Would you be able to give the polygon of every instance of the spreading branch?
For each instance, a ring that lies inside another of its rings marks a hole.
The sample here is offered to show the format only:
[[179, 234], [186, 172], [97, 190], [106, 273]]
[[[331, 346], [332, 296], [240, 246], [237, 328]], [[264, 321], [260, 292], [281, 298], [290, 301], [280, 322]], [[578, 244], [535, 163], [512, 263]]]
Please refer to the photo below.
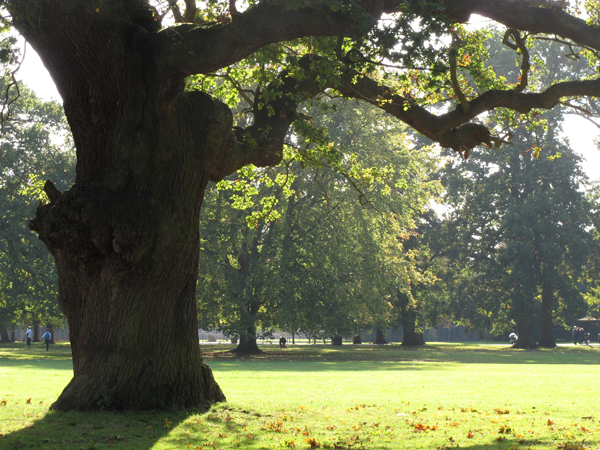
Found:
[[468, 108], [460, 107], [444, 114], [436, 115], [370, 78], [351, 70], [341, 73], [338, 79], [331, 79], [322, 85], [315, 82], [320, 71], [312, 69], [324, 60], [320, 57], [308, 55], [299, 60], [302, 71], [302, 82], [295, 81], [286, 70], [269, 89], [277, 91], [276, 99], [254, 110], [255, 124], [246, 130], [238, 129], [234, 131], [234, 144], [231, 151], [244, 156], [230, 159], [236, 161], [235, 168], [221, 164], [219, 172], [213, 175], [217, 180], [248, 163], [260, 166], [278, 163], [282, 158], [283, 140], [292, 121], [297, 117], [296, 109], [300, 101], [310, 98], [327, 89], [337, 89], [344, 97], [361, 99], [384, 110], [444, 147], [452, 149], [467, 158], [474, 147], [481, 145], [490, 147], [500, 139], [493, 136], [484, 125], [469, 122], [483, 113], [502, 107], [525, 113], [537, 108], [550, 109], [560, 102], [562, 98], [584, 95], [600, 96], [600, 79], [557, 83], [540, 93], [523, 93], [520, 89], [488, 91], [468, 102]]

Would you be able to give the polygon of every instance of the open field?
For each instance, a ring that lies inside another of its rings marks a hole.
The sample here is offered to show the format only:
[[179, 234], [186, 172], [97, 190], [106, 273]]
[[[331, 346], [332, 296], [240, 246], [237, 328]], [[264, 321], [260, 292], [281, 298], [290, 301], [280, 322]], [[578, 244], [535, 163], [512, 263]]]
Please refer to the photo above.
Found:
[[54, 345], [47, 354], [41, 343], [28, 350], [22, 342], [0, 346], [0, 449], [22, 448], [27, 449], [214, 449], [331, 448], [336, 449], [465, 448], [478, 449], [597, 448], [600, 437], [600, 374], [598, 370], [600, 348], [565, 345], [553, 350], [525, 351], [508, 349], [507, 345], [474, 343], [464, 344], [431, 343], [421, 349], [405, 349], [398, 345], [333, 347], [322, 345], [293, 346], [281, 352], [276, 346], [263, 346], [265, 354], [255, 357], [240, 358], [221, 353], [232, 345], [205, 346], [206, 356], [229, 401], [204, 411], [180, 411], [68, 413], [48, 412], [48, 407], [71, 378], [70, 348], [67, 344]]

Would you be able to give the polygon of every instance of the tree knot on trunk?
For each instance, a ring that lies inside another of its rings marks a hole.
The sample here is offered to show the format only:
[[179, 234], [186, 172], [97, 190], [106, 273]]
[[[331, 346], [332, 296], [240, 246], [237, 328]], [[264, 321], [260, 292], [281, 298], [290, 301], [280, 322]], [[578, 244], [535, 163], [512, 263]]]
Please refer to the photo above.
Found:
[[472, 149], [478, 145], [485, 144], [490, 148], [492, 145], [492, 138], [488, 129], [483, 125], [472, 123], [468, 123], [453, 129], [445, 133], [439, 137], [438, 141], [443, 147], [450, 148], [459, 153], [466, 159], [468, 158]]
[[31, 230], [35, 231], [53, 254], [58, 250], [74, 255], [77, 260], [85, 264], [94, 262], [109, 255], [118, 255], [120, 260], [129, 264], [138, 262], [147, 246], [147, 231], [150, 221], [145, 202], [140, 195], [134, 192], [112, 192], [105, 188], [86, 189], [75, 186], [62, 194], [51, 184], [46, 183], [45, 190], [48, 186], [51, 203], [38, 206], [35, 218], [30, 221], [29, 226]]

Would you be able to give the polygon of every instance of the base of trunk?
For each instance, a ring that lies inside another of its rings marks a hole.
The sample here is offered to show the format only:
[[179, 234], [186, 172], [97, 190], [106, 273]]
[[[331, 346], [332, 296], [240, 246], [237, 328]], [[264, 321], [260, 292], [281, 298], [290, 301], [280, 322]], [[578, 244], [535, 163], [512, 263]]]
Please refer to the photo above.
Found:
[[336, 337], [332, 338], [332, 344], [330, 345], [337, 346], [341, 346], [342, 344], [342, 337]]
[[552, 340], [548, 340], [542, 339], [537, 345], [538, 347], [543, 348], [555, 348], [557, 347], [556, 343]]
[[134, 379], [126, 380], [123, 376], [117, 384], [111, 387], [98, 385], [98, 379], [83, 375], [74, 377], [50, 409], [64, 411], [78, 410], [85, 411], [102, 409], [113, 410], [138, 409], [173, 409], [205, 407], [212, 403], [226, 401], [225, 397], [213, 376], [212, 371], [206, 363], [202, 362], [200, 367], [193, 370], [194, 376], [186, 376], [182, 372], [191, 372], [181, 367], [179, 373], [174, 374], [175, 381], [166, 384], [149, 386], [143, 385]]
[[357, 335], [353, 337], [353, 343], [354, 345], [358, 345], [362, 344], [362, 340], [360, 335]]
[[533, 334], [531, 329], [531, 325], [517, 325], [517, 342], [513, 346], [513, 348], [520, 349], [538, 349], [537, 345], [533, 337]]
[[11, 342], [7, 329], [3, 329], [0, 334], [0, 340], [3, 342]]
[[261, 354], [264, 352], [258, 348], [257, 342], [255, 338], [251, 339], [246, 338], [241, 334], [238, 346], [233, 350], [231, 351], [232, 353], [248, 355]]
[[376, 338], [374, 344], [379, 344], [383, 345], [384, 344], [388, 344], [388, 342], [385, 338], [385, 336], [382, 330], [378, 328], [376, 331]]
[[402, 345], [405, 346], [418, 346], [425, 345], [423, 333], [419, 333], [411, 332], [405, 330], [404, 333]]

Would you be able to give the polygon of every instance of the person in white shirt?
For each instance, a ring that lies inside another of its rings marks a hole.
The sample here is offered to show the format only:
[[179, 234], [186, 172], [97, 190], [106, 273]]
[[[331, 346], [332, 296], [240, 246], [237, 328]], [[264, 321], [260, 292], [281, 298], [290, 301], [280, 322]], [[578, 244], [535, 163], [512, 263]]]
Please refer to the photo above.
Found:
[[29, 326], [27, 332], [26, 330], [27, 346], [29, 348], [31, 348], [31, 341], [33, 336], [33, 332], [32, 331], [31, 326]]

